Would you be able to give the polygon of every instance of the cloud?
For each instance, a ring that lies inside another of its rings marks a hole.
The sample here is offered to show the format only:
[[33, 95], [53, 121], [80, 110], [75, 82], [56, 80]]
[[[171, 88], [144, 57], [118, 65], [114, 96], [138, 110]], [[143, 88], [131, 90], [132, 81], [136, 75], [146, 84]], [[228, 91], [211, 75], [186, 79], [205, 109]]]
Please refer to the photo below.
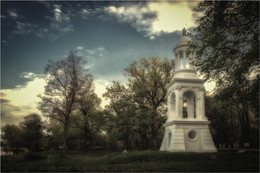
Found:
[[22, 35], [28, 34], [34, 31], [34, 27], [35, 28], [38, 26], [36, 25], [35, 25], [28, 23], [17, 21], [15, 21], [16, 25], [16, 31], [14, 31], [15, 34]]
[[[24, 35], [32, 33], [36, 30], [37, 30], [38, 26], [38, 25], [33, 24], [26, 22], [25, 23], [24, 16], [19, 13], [16, 9], [8, 9], [7, 12], [10, 18], [11, 18], [11, 22], [14, 24], [15, 28], [11, 33], [13, 35]], [[3, 19], [8, 20], [8, 18], [6, 17]], [[10, 24], [10, 21], [9, 22]]]
[[100, 57], [107, 53], [106, 49], [103, 47], [99, 47], [91, 49], [86, 49], [85, 52], [89, 55], [99, 56]]
[[18, 14], [15, 9], [10, 9], [9, 11], [8, 9], [8, 14], [13, 18], [17, 18], [18, 16]]
[[154, 10], [157, 11], [157, 15], [158, 19], [152, 23], [151, 32], [154, 33], [158, 33], [162, 32], [169, 33], [180, 30], [182, 30], [184, 26], [187, 28], [195, 26], [195, 21], [194, 23], [193, 16], [194, 12], [192, 10], [191, 6], [193, 2], [181, 2], [175, 3], [163, 2], [157, 3], [159, 2], [150, 2], [148, 6], [150, 10]]
[[83, 19], [87, 19], [88, 17], [92, 12], [90, 9], [82, 8], [84, 9], [81, 9], [79, 13], [80, 15]]
[[101, 62], [101, 58], [105, 57], [103, 56], [109, 53], [108, 52], [105, 47], [102, 46], [91, 48], [92, 49], [88, 48], [84, 48], [83, 46], [79, 46], [77, 47], [76, 48], [77, 55], [82, 57], [87, 61], [87, 65], [84, 67], [87, 69], [93, 68], [100, 60]]
[[48, 38], [54, 41], [60, 37], [70, 32], [74, 32], [74, 27], [71, 20], [71, 16], [73, 16], [73, 12], [68, 9], [70, 8], [64, 8], [63, 5], [59, 4], [55, 4], [48, 2], [39, 2], [42, 4], [46, 7], [49, 11], [45, 17], [45, 19], [40, 20], [43, 21], [47, 19], [47, 23], [45, 23], [41, 22], [36, 24], [36, 22], [32, 23], [28, 22], [28, 19], [22, 15], [22, 11], [18, 11], [17, 9], [7, 9], [7, 17], [4, 17], [3, 19], [13, 22], [15, 29], [10, 31], [11, 37], [9, 38], [11, 38], [16, 35], [24, 35], [33, 34], [40, 38]]
[[50, 23], [49, 26], [45, 27], [43, 31], [43, 29], [38, 30], [37, 36], [38, 35], [39, 37], [43, 37], [47, 35], [50, 38], [54, 41], [60, 37], [70, 32], [72, 32], [74, 31], [74, 27], [71, 21], [71, 17], [69, 17], [73, 14], [67, 9], [68, 10], [63, 10], [63, 6], [60, 4], [53, 4], [52, 6], [48, 3], [44, 3], [49, 10], [50, 10], [53, 15], [49, 16], [46, 16]]
[[27, 79], [35, 79], [37, 77], [41, 77], [39, 76], [41, 75], [30, 72], [24, 72], [20, 74], [20, 77]]
[[71, 22], [69, 21], [71, 20], [69, 16], [71, 15], [68, 13], [63, 13], [62, 10], [62, 5], [58, 4], [60, 5], [56, 4], [53, 4], [53, 8], [52, 10], [53, 14], [53, 18], [51, 17], [50, 19], [55, 21], [59, 23], [67, 22]]
[[85, 49], [81, 46], [79, 46], [75, 49], [80, 50], [82, 50]]
[[100, 99], [101, 97], [102, 102], [101, 105], [103, 108], [110, 103], [110, 100], [108, 100], [102, 97], [104, 96], [102, 96], [106, 91], [106, 86], [107, 88], [110, 84], [110, 82], [106, 80], [101, 79], [97, 79], [93, 81], [95, 88], [95, 92]]
[[105, 7], [104, 10], [107, 13], [112, 16], [114, 16], [121, 22], [125, 22], [129, 23], [132, 27], [137, 29], [137, 31], [146, 33], [146, 35], [150, 35], [151, 25], [157, 18], [157, 16], [156, 12], [149, 9], [147, 8], [149, 7], [144, 6], [143, 3], [139, 3], [137, 4], [125, 5], [121, 4], [123, 5], [119, 7], [111, 6]]
[[15, 21], [16, 29], [13, 34], [21, 35], [30, 34], [32, 33], [41, 38], [49, 38], [54, 41], [65, 34], [75, 31], [74, 24], [74, 19], [88, 19], [90, 15], [91, 15], [99, 20], [113, 20], [113, 18], [123, 23], [128, 23], [139, 32], [140, 32], [151, 39], [154, 39], [163, 33], [170, 33], [175, 31], [179, 31], [184, 27], [191, 27], [195, 26], [192, 16], [196, 13], [192, 9], [199, 3], [195, 1], [189, 2], [184, 1], [176, 2], [136, 2], [108, 3], [105, 7], [98, 6], [91, 8], [86, 4], [74, 4], [66, 2], [52, 2], [40, 1], [39, 3], [45, 6], [48, 12], [45, 14], [45, 19], [40, 20], [43, 21], [47, 19], [47, 23], [32, 23], [26, 22], [26, 18], [20, 13], [22, 12], [15, 9], [8, 9], [6, 16], [13, 19]]
[[112, 5], [104, 8], [104, 11], [108, 14], [116, 17], [118, 21], [122, 22], [126, 22], [128, 23], [139, 32], [145, 33], [145, 36], [153, 40], [157, 36], [163, 33], [171, 33], [175, 31], [179, 31], [183, 29], [183, 27], [189, 28], [195, 26], [195, 21], [194, 23], [193, 17], [195, 12], [192, 10], [198, 2], [147, 2], [146, 6], [142, 3], [128, 4], [123, 3], [118, 7]]
[[28, 78], [33, 79], [25, 84], [26, 85], [20, 86], [15, 87], [17, 88], [11, 89], [2, 89], [1, 92], [1, 109], [2, 125], [7, 123], [11, 123], [15, 124], [18, 123], [23, 120], [23, 117], [28, 115], [32, 113], [40, 113], [37, 108], [38, 103], [40, 99], [37, 95], [41, 93], [43, 93], [44, 89], [45, 83], [44, 79], [39, 77], [41, 75], [29, 72], [23, 73], [19, 76], [26, 78]]

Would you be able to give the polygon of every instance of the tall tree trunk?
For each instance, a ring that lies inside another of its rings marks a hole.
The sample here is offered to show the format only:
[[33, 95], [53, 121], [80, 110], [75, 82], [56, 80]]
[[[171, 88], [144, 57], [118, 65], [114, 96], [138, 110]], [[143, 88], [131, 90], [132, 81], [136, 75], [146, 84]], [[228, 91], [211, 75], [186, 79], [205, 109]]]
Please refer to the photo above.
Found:
[[67, 137], [69, 126], [68, 122], [67, 120], [64, 124], [64, 128], [63, 139], [63, 145], [62, 150], [61, 157], [65, 157], [66, 148], [67, 144]]
[[83, 148], [83, 152], [87, 152], [87, 140], [88, 136], [87, 138], [88, 132], [87, 125], [86, 112], [84, 115], [85, 120], [84, 127], [84, 141], [83, 146], [84, 144]]
[[241, 131], [242, 129], [241, 135], [240, 142], [243, 147], [244, 143], [250, 142], [250, 125], [249, 116], [248, 107], [246, 103], [244, 102], [242, 103], [240, 104], [242, 105], [236, 104], [237, 112], [239, 120], [241, 127]]

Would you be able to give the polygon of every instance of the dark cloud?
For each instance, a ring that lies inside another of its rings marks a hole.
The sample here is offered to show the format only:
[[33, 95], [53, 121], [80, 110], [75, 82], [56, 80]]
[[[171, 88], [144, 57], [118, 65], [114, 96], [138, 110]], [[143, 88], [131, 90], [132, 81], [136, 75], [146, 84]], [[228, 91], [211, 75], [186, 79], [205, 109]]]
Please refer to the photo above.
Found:
[[1, 127], [2, 127], [7, 124], [18, 124], [23, 121], [24, 117], [25, 116], [16, 116], [13, 114], [9, 112], [10, 113], [1, 113]]
[[143, 14], [143, 18], [144, 20], [151, 19], [156, 19], [157, 17], [157, 13], [155, 12], [148, 12]]
[[[2, 104], [6, 104], [10, 102], [9, 100], [1, 98], [1, 102]], [[3, 94], [1, 94], [2, 96], [3, 98]]]
[[19, 112], [22, 110], [18, 107], [13, 105], [11, 105], [9, 100], [5, 99], [2, 99], [1, 97], [1, 124], [2, 126], [6, 124], [17, 124], [23, 120], [24, 115], [20, 115]]

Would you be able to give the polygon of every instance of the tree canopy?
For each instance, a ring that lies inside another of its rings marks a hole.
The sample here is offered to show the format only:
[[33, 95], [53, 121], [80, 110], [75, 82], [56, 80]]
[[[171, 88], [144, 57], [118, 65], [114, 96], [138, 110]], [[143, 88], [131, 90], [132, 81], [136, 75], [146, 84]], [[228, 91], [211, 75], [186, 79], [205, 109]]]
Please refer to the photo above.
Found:
[[192, 35], [193, 41], [191, 44], [191, 48], [195, 49], [196, 55], [194, 62], [193, 62], [198, 70], [205, 75], [207, 79], [211, 78], [217, 81], [216, 97], [226, 103], [228, 103], [228, 108], [234, 110], [234, 114], [236, 118], [240, 123], [241, 127], [241, 139], [242, 143], [251, 141], [250, 132], [252, 128], [251, 122], [254, 122], [255, 117], [258, 119], [259, 115], [257, 110], [259, 110], [259, 87], [259, 59], [259, 1], [202, 1], [198, 6], [197, 11], [203, 14], [197, 21], [199, 25], [195, 29]]
[[196, 55], [195, 64], [199, 71], [205, 74], [209, 77], [220, 80], [231, 74], [236, 74], [237, 80], [243, 79], [245, 75], [249, 73], [255, 68], [252, 67], [259, 65], [259, 55], [258, 57], [259, 49], [259, 1], [204, 1], [199, 4], [197, 10], [204, 15], [197, 20], [198, 26], [195, 30], [195, 34], [191, 35], [194, 37], [193, 46], [196, 51]]
[[167, 59], [160, 60], [158, 57], [152, 57], [148, 58], [142, 58], [137, 62], [133, 62], [129, 67], [125, 69], [125, 75], [128, 79], [128, 82], [125, 86], [115, 81], [111, 86], [107, 88], [107, 92], [103, 95], [111, 100], [109, 107], [117, 117], [112, 118], [115, 119], [115, 126], [118, 130], [117, 133], [120, 133], [118, 137], [122, 140], [127, 150], [128, 149], [157, 149], [161, 139], [160, 130], [162, 125], [165, 120], [165, 108], [166, 86], [172, 78], [172, 74], [173, 64]]

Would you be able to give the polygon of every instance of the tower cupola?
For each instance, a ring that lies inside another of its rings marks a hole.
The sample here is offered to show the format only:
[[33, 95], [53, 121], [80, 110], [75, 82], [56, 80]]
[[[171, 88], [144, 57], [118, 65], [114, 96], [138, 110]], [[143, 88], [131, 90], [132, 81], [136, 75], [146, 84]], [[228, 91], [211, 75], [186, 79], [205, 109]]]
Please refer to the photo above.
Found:
[[191, 42], [191, 38], [188, 36], [187, 31], [184, 27], [182, 33], [182, 36], [178, 42], [175, 48], [173, 49], [175, 57], [175, 69], [176, 71], [185, 70], [194, 70], [193, 65], [191, 64], [193, 57], [193, 50], [192, 52], [189, 48], [189, 43]]

